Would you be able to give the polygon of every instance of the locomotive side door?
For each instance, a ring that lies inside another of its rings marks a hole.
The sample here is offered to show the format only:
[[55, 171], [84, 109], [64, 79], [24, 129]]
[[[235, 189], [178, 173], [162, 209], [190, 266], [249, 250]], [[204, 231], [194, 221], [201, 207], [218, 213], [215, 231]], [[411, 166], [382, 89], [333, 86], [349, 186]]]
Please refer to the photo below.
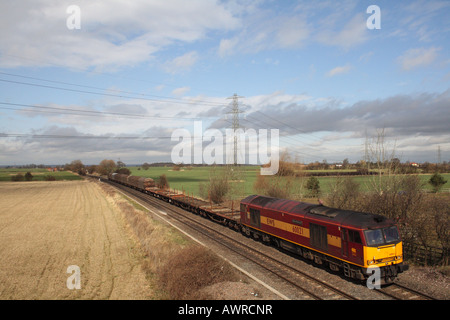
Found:
[[348, 251], [349, 247], [348, 240], [348, 234], [347, 229], [341, 227], [341, 246], [342, 254], [344, 257], [348, 257]]

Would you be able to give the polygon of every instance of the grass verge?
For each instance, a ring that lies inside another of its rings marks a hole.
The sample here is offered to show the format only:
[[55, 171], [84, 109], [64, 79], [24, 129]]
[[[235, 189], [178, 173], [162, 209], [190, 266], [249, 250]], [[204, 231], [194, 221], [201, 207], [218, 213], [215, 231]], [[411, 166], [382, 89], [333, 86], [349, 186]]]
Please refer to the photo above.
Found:
[[194, 243], [175, 229], [151, 217], [151, 213], [131, 199], [118, 193], [109, 185], [101, 184], [106, 193], [113, 199], [114, 204], [120, 208], [127, 227], [143, 252], [142, 268], [151, 284], [153, 291], [152, 299], [174, 299], [178, 300], [193, 299], [201, 300], [210, 298], [202, 289], [220, 282], [233, 281], [239, 281], [238, 272], [227, 263], [216, 255], [210, 250]]

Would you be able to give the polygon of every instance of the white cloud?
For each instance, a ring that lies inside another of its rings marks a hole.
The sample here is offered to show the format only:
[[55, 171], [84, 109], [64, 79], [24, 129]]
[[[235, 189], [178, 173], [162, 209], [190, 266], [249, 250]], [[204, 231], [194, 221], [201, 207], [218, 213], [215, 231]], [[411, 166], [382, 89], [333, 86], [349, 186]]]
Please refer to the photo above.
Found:
[[327, 77], [332, 77], [337, 75], [340, 74], [348, 73], [350, 71], [351, 67], [350, 65], [347, 65], [343, 66], [339, 66], [334, 68], [327, 73]]
[[165, 65], [165, 70], [168, 72], [173, 74], [183, 72], [190, 69], [197, 61], [198, 59], [198, 53], [195, 51], [191, 51], [181, 56], [177, 57], [172, 60], [167, 62]]
[[408, 71], [420, 67], [426, 66], [431, 64], [437, 58], [437, 52], [441, 49], [433, 47], [428, 49], [424, 48], [420, 48], [410, 49], [406, 51], [403, 55], [398, 58], [398, 62], [402, 65], [402, 69]]
[[248, 53], [257, 53], [265, 50], [278, 49], [287, 49], [298, 48], [304, 45], [309, 36], [309, 27], [306, 21], [306, 17], [299, 12], [293, 13], [281, 13], [277, 15], [272, 12], [265, 11], [261, 8], [257, 10], [252, 10], [251, 14], [242, 18], [243, 26], [232, 37], [221, 39], [218, 49], [218, 54], [221, 58], [235, 54]]
[[233, 54], [235, 48], [239, 41], [239, 40], [237, 37], [232, 39], [222, 39], [220, 42], [219, 48], [218, 51], [218, 55], [223, 58], [223, 57], [228, 56]]
[[448, 10], [450, 7], [450, 3], [447, 1], [435, 0], [420, 0], [416, 1], [409, 1], [401, 6], [401, 17], [397, 17], [398, 29], [393, 31], [390, 35], [405, 38], [415, 37], [422, 42], [429, 42], [440, 38], [445, 40], [448, 33]]
[[24, 0], [19, 2], [0, 1], [0, 12], [4, 13], [0, 22], [0, 53], [2, 57], [0, 67], [39, 66], [62, 66], [85, 69], [91, 67], [109, 70], [122, 67], [137, 65], [153, 58], [155, 54], [176, 41], [191, 43], [205, 39], [211, 31], [226, 31], [235, 28], [239, 21], [219, 2], [196, 0], [187, 1], [181, 0], [161, 1], [135, 0], [130, 2], [118, 0], [100, 1], [81, 0], [76, 2], [81, 11], [81, 30], [69, 30], [66, 25], [66, 20], [71, 15], [66, 13], [68, 3], [63, 1], [45, 0], [36, 1]]
[[302, 45], [309, 35], [309, 30], [304, 18], [301, 16], [299, 17], [297, 16], [284, 19], [279, 25], [276, 36], [276, 39], [279, 45], [283, 48], [298, 47]]
[[178, 97], [182, 96], [188, 92], [190, 91], [190, 87], [179, 87], [181, 88], [174, 89], [172, 92], [173, 95]]
[[218, 54], [221, 58], [235, 54], [256, 53], [264, 50], [281, 49], [298, 49], [312, 43], [319, 43], [328, 46], [339, 47], [346, 50], [367, 42], [368, 34], [366, 23], [366, 14], [359, 12], [355, 14], [355, 2], [347, 2], [343, 4], [335, 2], [322, 2], [311, 4], [307, 2], [302, 2], [293, 9], [279, 12], [267, 11], [262, 7], [252, 9], [251, 14], [242, 16], [242, 28], [231, 36], [221, 40], [218, 49]]
[[317, 32], [316, 36], [318, 41], [326, 45], [341, 47], [347, 49], [363, 43], [367, 40], [367, 36], [366, 17], [361, 14], [357, 14], [347, 22], [341, 29], [342, 20], [339, 20], [339, 22], [329, 23], [325, 23], [323, 28]]

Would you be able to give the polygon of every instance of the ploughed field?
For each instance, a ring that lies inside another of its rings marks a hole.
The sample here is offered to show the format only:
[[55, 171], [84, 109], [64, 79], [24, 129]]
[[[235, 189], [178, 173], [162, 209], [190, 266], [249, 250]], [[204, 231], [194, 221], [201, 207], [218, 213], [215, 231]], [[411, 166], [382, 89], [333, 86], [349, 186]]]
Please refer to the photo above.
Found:
[[[151, 291], [141, 267], [139, 250], [126, 228], [120, 210], [97, 184], [87, 181], [45, 181], [40, 182], [2, 182], [0, 186], [0, 299], [147, 299]], [[68, 267], [73, 265], [78, 266], [81, 289], [73, 288], [76, 283], [76, 271], [71, 270], [68, 274]]]

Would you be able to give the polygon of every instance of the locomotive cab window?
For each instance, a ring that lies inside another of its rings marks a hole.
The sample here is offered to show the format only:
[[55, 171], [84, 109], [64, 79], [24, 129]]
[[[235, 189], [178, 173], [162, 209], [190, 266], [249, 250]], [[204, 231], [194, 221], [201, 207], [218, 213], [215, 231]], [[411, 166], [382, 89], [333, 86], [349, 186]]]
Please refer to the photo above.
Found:
[[366, 240], [368, 246], [380, 246], [388, 244], [396, 243], [400, 241], [400, 237], [396, 226], [392, 226], [390, 227], [377, 229], [369, 230], [364, 231], [365, 236]]
[[349, 241], [358, 244], [362, 244], [362, 239], [361, 241], [360, 233], [358, 231], [352, 230], [348, 230], [348, 233]]
[[400, 237], [399, 235], [398, 228], [395, 226], [391, 226], [393, 227], [384, 228], [383, 230], [384, 236], [386, 243], [394, 243], [400, 241]]

